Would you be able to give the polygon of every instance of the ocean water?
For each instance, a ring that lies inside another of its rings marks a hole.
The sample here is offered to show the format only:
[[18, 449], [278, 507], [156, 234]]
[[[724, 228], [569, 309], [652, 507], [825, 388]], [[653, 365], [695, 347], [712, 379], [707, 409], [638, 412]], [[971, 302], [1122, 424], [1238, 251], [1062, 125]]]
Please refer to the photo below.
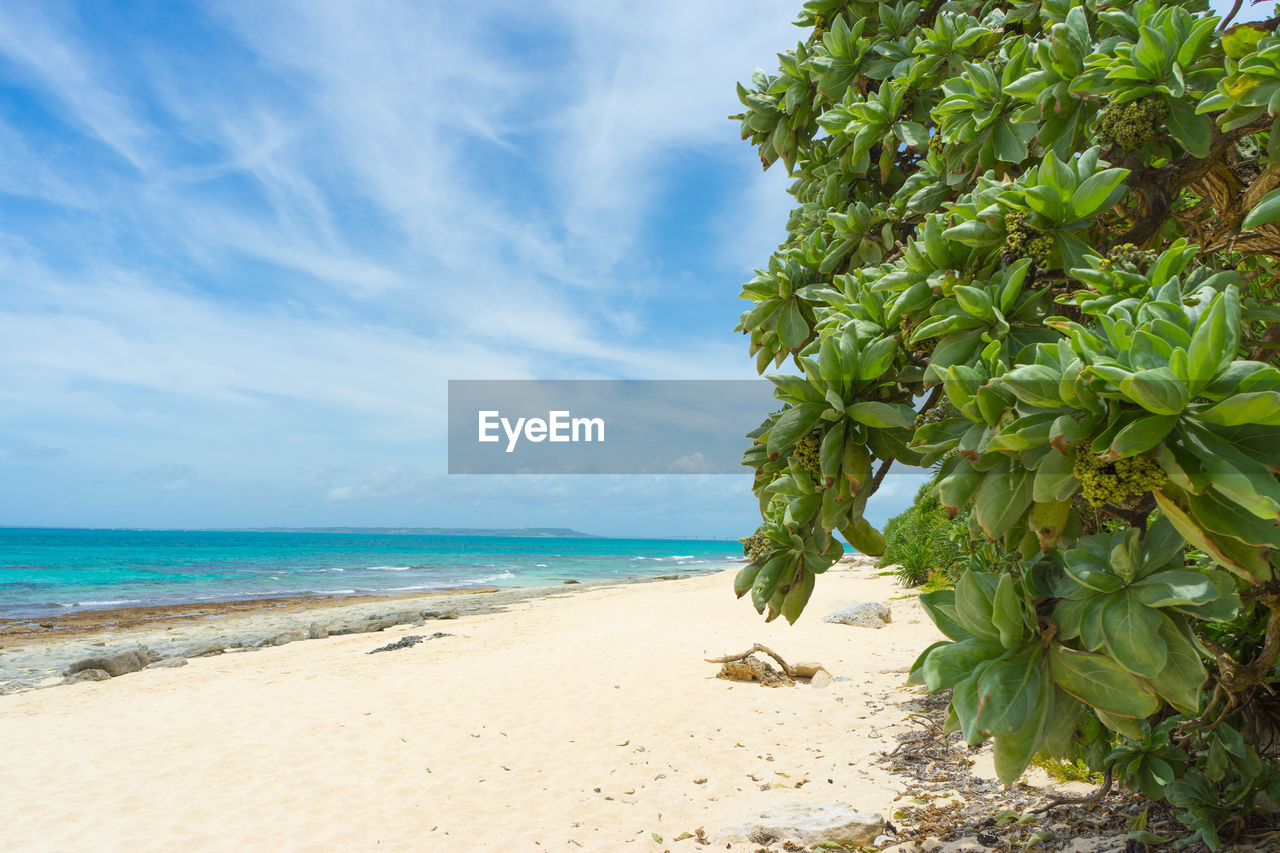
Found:
[[525, 587], [559, 584], [568, 579], [586, 581], [720, 570], [741, 561], [741, 545], [735, 541], [463, 536], [366, 533], [189, 531], [77, 530], [0, 528], [0, 617], [33, 617], [79, 609], [233, 600], [292, 595], [393, 594], [476, 586]]

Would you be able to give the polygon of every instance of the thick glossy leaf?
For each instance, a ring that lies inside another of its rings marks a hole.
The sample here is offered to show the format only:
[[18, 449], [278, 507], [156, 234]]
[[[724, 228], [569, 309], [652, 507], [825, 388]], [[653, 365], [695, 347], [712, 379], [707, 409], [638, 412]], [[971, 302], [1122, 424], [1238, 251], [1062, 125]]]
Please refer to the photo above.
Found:
[[921, 674], [925, 683], [931, 691], [955, 687], [962, 680], [973, 674], [976, 666], [983, 661], [994, 660], [1005, 653], [1005, 649], [998, 644], [976, 639], [936, 647], [924, 660], [921, 666]]
[[1036, 469], [1033, 485], [1033, 500], [1038, 503], [1045, 503], [1066, 500], [1079, 488], [1079, 482], [1074, 473], [1074, 461], [1069, 457], [1055, 451], [1043, 457]]
[[1019, 520], [1031, 504], [1033, 481], [1032, 472], [1017, 465], [989, 472], [975, 495], [975, 513], [986, 535], [993, 540], [1000, 537]]
[[1024, 623], [1021, 597], [1015, 587], [1016, 583], [1012, 575], [1002, 574], [993, 597], [993, 622], [999, 632], [1001, 643], [1007, 648], [1014, 648], [1020, 646], [1025, 636], [1026, 628]]
[[1115, 715], [1095, 709], [1098, 719], [1108, 728], [1133, 740], [1141, 740], [1146, 734], [1135, 718], [1119, 715]]
[[1185, 545], [1185, 540], [1168, 519], [1162, 516], [1150, 524], [1142, 540], [1141, 561], [1143, 565], [1143, 576], [1148, 575], [1169, 563], [1181, 554]]
[[1112, 595], [1102, 612], [1102, 625], [1106, 640], [1106, 645], [1109, 655], [1131, 672], [1146, 677], [1153, 676], [1164, 668], [1167, 660], [1167, 648], [1159, 633], [1162, 618], [1159, 611], [1142, 603], [1134, 593], [1126, 591]]
[[[1037, 538], [1041, 551], [1049, 551], [1055, 547], [1070, 517], [1071, 504], [1068, 499], [1035, 503], [1028, 517], [1028, 527]], [[1051, 456], [1059, 456], [1055, 451]]]
[[1116, 458], [1124, 458], [1146, 452], [1162, 441], [1170, 432], [1178, 421], [1178, 415], [1150, 415], [1135, 420], [1118, 431], [1107, 449], [1110, 454], [1116, 454]]
[[1041, 691], [1043, 657], [1041, 644], [1034, 643], [1024, 647], [1015, 654], [993, 661], [985, 670], [979, 681], [978, 693], [979, 703], [978, 728], [985, 733], [993, 735], [1008, 735], [1019, 731], [1030, 722], [1037, 709]]
[[1159, 702], [1153, 690], [1144, 681], [1130, 673], [1114, 661], [1103, 655], [1076, 651], [1054, 644], [1050, 647], [1050, 662], [1055, 681], [1071, 695], [1101, 711], [1121, 717], [1142, 718], [1149, 716], [1159, 708]]
[[1032, 758], [1041, 746], [1049, 716], [1052, 691], [1052, 681], [1046, 674], [1040, 681], [1040, 687], [1033, 712], [1022, 728], [1012, 733], [996, 737], [993, 746], [994, 765], [998, 777], [1007, 785], [1013, 784], [1025, 771]]
[[955, 589], [942, 589], [923, 593], [917, 599], [940, 632], [955, 641], [970, 639], [973, 635], [962, 627], [956, 618]]
[[1180, 98], [1167, 98], [1169, 113], [1166, 122], [1171, 136], [1197, 158], [1207, 158], [1210, 152], [1211, 130], [1212, 123], [1209, 116], [1197, 114], [1193, 103]]
[[987, 738], [979, 729], [977, 723], [979, 707], [978, 696], [978, 683], [986, 668], [991, 665], [991, 660], [985, 660], [978, 663], [970, 676], [959, 682], [953, 690], [951, 706], [960, 722], [962, 731], [967, 742], [972, 745], [977, 745]]
[[1178, 569], [1156, 573], [1134, 584], [1130, 590], [1145, 607], [1154, 608], [1181, 605], [1198, 605], [1208, 603], [1220, 597], [1220, 592], [1207, 574], [1190, 569]]
[[908, 685], [924, 685], [923, 672], [923, 663], [934, 650], [951, 644], [946, 640], [933, 643], [917, 656], [909, 671], [907, 682]]
[[798, 350], [804, 343], [810, 333], [809, 325], [805, 320], [797, 301], [793, 299], [788, 302], [783, 310], [778, 322], [778, 333], [785, 348], [792, 351]]
[[1020, 400], [1034, 406], [1045, 408], [1061, 406], [1062, 401], [1059, 395], [1059, 385], [1061, 378], [1061, 373], [1046, 365], [1034, 364], [1019, 367], [1001, 377], [999, 383], [1010, 391]]
[[1114, 196], [1130, 172], [1126, 169], [1114, 168], [1101, 171], [1089, 177], [1078, 187], [1071, 200], [1073, 219], [1085, 219], [1104, 207], [1105, 203]]
[[993, 624], [994, 598], [1000, 575], [992, 573], [983, 573], [970, 570], [966, 572], [957, 583], [955, 588], [956, 618], [963, 628], [976, 637], [994, 642], [999, 642], [999, 632]]
[[780, 415], [770, 432], [767, 443], [767, 449], [770, 455], [784, 452], [802, 437], [812, 430], [828, 407], [825, 403], [806, 403], [789, 408]]
[[911, 428], [914, 424], [915, 412], [908, 406], [869, 401], [855, 403], [846, 408], [845, 412], [848, 417], [858, 422], [874, 428]]
[[1245, 217], [1241, 226], [1243, 230], [1250, 230], [1270, 223], [1280, 219], [1280, 188], [1265, 194]]
[[1227, 426], [1235, 426], [1245, 424], [1280, 425], [1280, 392], [1272, 391], [1241, 393], [1228, 397], [1211, 407], [1197, 414], [1198, 418], [1206, 423]]
[[1191, 639], [1169, 617], [1161, 615], [1160, 635], [1167, 647], [1167, 662], [1159, 673], [1149, 679], [1151, 686], [1181, 713], [1192, 715], [1199, 713], [1202, 702], [1202, 689], [1207, 677], [1207, 673]]
[[870, 556], [879, 556], [884, 553], [885, 541], [883, 534], [863, 518], [859, 516], [844, 527], [840, 528], [840, 533], [852, 547], [860, 553]]
[[1063, 690], [1049, 679], [1045, 679], [1051, 683], [1051, 705], [1043, 733], [1043, 747], [1050, 756], [1071, 760], [1073, 756], [1077, 722], [1083, 707], [1082, 703]]
[[1154, 414], [1163, 415], [1178, 415], [1183, 411], [1189, 399], [1190, 393], [1186, 384], [1178, 379], [1169, 368], [1157, 368], [1136, 372], [1121, 381], [1119, 385], [1120, 391], [1131, 400]]
[[777, 386], [783, 397], [792, 402], [799, 403], [819, 403], [823, 401], [823, 394], [805, 378], [791, 374], [766, 374], [765, 378]]

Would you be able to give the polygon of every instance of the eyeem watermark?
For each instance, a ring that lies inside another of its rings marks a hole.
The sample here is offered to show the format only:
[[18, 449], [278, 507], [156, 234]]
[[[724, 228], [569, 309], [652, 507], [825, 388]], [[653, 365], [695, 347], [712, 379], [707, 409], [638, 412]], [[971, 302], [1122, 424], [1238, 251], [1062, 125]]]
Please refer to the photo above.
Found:
[[448, 469], [451, 474], [749, 474], [741, 465], [742, 453], [751, 443], [745, 436], [780, 406], [768, 380], [453, 380], [448, 382]]
[[501, 441], [498, 431], [499, 426], [507, 438], [506, 453], [513, 453], [522, 435], [525, 440], [536, 443], [544, 441], [557, 442], [603, 442], [605, 438], [605, 422], [603, 418], [576, 418], [567, 410], [549, 411], [547, 419], [518, 417], [514, 423], [496, 410], [483, 410], [478, 413], [478, 442], [491, 443]]

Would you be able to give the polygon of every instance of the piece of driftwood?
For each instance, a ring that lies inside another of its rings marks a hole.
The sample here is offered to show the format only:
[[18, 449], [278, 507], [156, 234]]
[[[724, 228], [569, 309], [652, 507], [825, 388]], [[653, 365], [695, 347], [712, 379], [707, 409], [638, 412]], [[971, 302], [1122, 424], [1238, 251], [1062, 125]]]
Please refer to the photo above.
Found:
[[[741, 653], [706, 660], [710, 663], [721, 663], [722, 667], [717, 677], [733, 680], [747, 681], [755, 680], [766, 686], [789, 686], [794, 684], [796, 679], [809, 679], [824, 669], [820, 664], [810, 663], [789, 664], [779, 655], [769, 648], [760, 644], [754, 644], [751, 648]], [[757, 652], [771, 656], [781, 669], [776, 669], [767, 662], [754, 656]]]

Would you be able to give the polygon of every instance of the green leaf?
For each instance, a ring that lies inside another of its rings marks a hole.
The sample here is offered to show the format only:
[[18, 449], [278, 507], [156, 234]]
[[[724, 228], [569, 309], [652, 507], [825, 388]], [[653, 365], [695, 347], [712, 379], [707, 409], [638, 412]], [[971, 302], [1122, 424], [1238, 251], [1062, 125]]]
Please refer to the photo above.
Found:
[[1118, 458], [1133, 456], [1149, 450], [1164, 439], [1178, 422], [1178, 415], [1150, 415], [1136, 420], [1119, 430], [1107, 449], [1111, 453], [1118, 454]]
[[930, 691], [951, 688], [972, 675], [977, 664], [986, 660], [993, 660], [1003, 654], [1006, 650], [997, 643], [973, 638], [959, 642], [943, 645], [934, 649], [923, 662], [921, 666], [921, 674]]
[[1020, 519], [1031, 503], [1033, 483], [1032, 473], [1015, 462], [1005, 470], [991, 470], [983, 481], [976, 494], [974, 511], [982, 528], [988, 537], [994, 540], [1000, 537]]
[[828, 407], [825, 402], [799, 404], [784, 411], [779, 417], [770, 431], [767, 443], [767, 450], [770, 455], [783, 453], [802, 437], [812, 430]]
[[844, 527], [840, 528], [840, 532], [854, 549], [863, 554], [870, 556], [879, 556], [884, 553], [885, 545], [885, 539], [881, 532], [879, 531], [862, 517], [858, 517]]
[[972, 634], [962, 627], [956, 618], [955, 589], [942, 589], [923, 593], [917, 599], [940, 632], [952, 640], [959, 641], [971, 638]]
[[1172, 137], [1194, 156], [1200, 158], [1209, 157], [1212, 121], [1209, 116], [1196, 114], [1196, 105], [1181, 98], [1166, 97], [1166, 101], [1169, 107], [1169, 113], [1166, 123]]
[[1000, 577], [993, 600], [993, 621], [999, 632], [1001, 643], [1007, 648], [1013, 648], [1021, 644], [1025, 631], [1021, 602], [1020, 598], [1014, 587], [1015, 581], [1011, 575], [1005, 574]]
[[1250, 230], [1280, 219], [1280, 187], [1266, 194], [1245, 217], [1241, 226], [1242, 230]]
[[1050, 661], [1054, 678], [1061, 687], [1076, 698], [1097, 709], [1116, 716], [1134, 718], [1147, 718], [1159, 708], [1159, 702], [1153, 690], [1144, 682], [1104, 655], [1075, 651], [1054, 643], [1050, 648]]
[[1064, 500], [1076, 491], [1079, 483], [1073, 472], [1073, 459], [1055, 451], [1043, 457], [1036, 469], [1033, 487], [1033, 500], [1038, 503]]
[[1280, 425], [1280, 392], [1272, 391], [1261, 391], [1249, 393], [1241, 393], [1230, 396], [1209, 408], [1196, 414], [1200, 420], [1212, 424], [1226, 426], [1236, 426], [1246, 424]]
[[778, 321], [778, 333], [786, 350], [797, 351], [807, 339], [810, 333], [810, 328], [803, 316], [797, 300], [793, 299], [788, 301]]
[[785, 398], [798, 403], [821, 403], [824, 395], [816, 389], [806, 378], [790, 374], [766, 374], [765, 377], [777, 387]]
[[1027, 725], [1036, 711], [1041, 692], [1042, 648], [1038, 642], [1023, 648], [1015, 654], [996, 660], [987, 667], [979, 680], [978, 691], [979, 707], [978, 726], [981, 731], [994, 735], [1007, 735], [1017, 732]]
[[914, 426], [915, 412], [908, 406], [871, 401], [855, 403], [846, 408], [845, 412], [848, 417], [858, 422], [874, 428], [909, 428]]
[[985, 573], [968, 570], [958, 581], [955, 588], [956, 618], [963, 628], [976, 637], [998, 643], [1000, 636], [993, 623], [994, 595], [1000, 577], [992, 573]]
[[978, 682], [985, 669], [991, 665], [991, 661], [985, 659], [975, 666], [970, 677], [961, 680], [954, 688], [950, 707], [956, 714], [967, 742], [975, 746], [985, 740], [985, 735], [978, 729], [977, 722], [979, 708], [978, 695]]
[[1156, 573], [1134, 584], [1131, 588], [1133, 594], [1145, 607], [1154, 608], [1182, 605], [1200, 605], [1216, 600], [1220, 595], [1218, 589], [1209, 577], [1203, 573], [1192, 569], [1177, 569]]
[[892, 337], [885, 337], [877, 340], [860, 353], [859, 359], [860, 363], [857, 375], [859, 381], [868, 381], [876, 379], [883, 375], [892, 362], [899, 347], [897, 340]]
[[996, 737], [993, 746], [994, 766], [998, 777], [1006, 784], [1012, 784], [1023, 774], [1042, 742], [1050, 711], [1051, 698], [1053, 694], [1052, 680], [1046, 676], [1042, 676], [1034, 710], [1024, 725], [1014, 732]]
[[1161, 415], [1178, 415], [1183, 411], [1190, 397], [1190, 393], [1185, 383], [1181, 382], [1168, 367], [1138, 371], [1123, 379], [1119, 385], [1119, 390], [1129, 399], [1151, 412]]
[[1207, 678], [1205, 667], [1192, 642], [1173, 620], [1162, 615], [1159, 633], [1167, 648], [1167, 663], [1150, 681], [1151, 686], [1177, 710], [1188, 715], [1194, 715], [1200, 712], [1202, 695], [1201, 690]]
[[927, 151], [929, 144], [929, 133], [925, 127], [915, 122], [906, 121], [896, 123], [893, 128], [895, 134], [899, 140], [918, 151]]
[[1075, 219], [1085, 219], [1104, 207], [1106, 203], [1123, 183], [1129, 174], [1127, 169], [1114, 168], [1102, 171], [1091, 176], [1082, 183], [1073, 195], [1071, 201], [1072, 214]]
[[1102, 625], [1107, 648], [1113, 658], [1130, 671], [1138, 675], [1151, 677], [1165, 667], [1167, 649], [1164, 641], [1159, 634], [1161, 616], [1158, 611], [1140, 601], [1135, 594], [1127, 591], [1112, 596], [1102, 612]]
[[1061, 373], [1046, 365], [1032, 364], [1018, 367], [997, 380], [997, 384], [1009, 390], [1019, 399], [1031, 405], [1043, 408], [1050, 408], [1063, 405], [1059, 393]]

